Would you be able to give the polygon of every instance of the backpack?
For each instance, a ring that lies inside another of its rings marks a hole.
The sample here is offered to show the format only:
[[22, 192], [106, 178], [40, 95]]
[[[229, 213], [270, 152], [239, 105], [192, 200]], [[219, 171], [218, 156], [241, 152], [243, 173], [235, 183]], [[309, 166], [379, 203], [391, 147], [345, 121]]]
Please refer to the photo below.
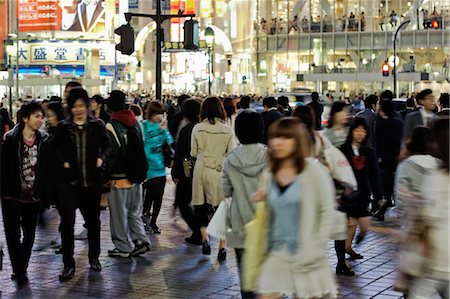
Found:
[[123, 130], [119, 127], [124, 127], [122, 124], [113, 120], [107, 124], [107, 128], [114, 136], [121, 149], [120, 153], [124, 161], [123, 166], [125, 175], [130, 182], [140, 184], [146, 179], [147, 173], [149, 167], [145, 153], [143, 139], [138, 122], [134, 127], [126, 127], [126, 131], [122, 134], [125, 146], [120, 142], [117, 132], [122, 132]]

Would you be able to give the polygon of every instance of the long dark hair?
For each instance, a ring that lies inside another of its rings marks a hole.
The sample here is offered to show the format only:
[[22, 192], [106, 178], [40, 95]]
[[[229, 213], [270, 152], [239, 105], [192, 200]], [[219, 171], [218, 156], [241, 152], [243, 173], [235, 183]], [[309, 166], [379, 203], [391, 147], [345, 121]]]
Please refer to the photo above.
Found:
[[346, 145], [350, 145], [352, 144], [353, 136], [353, 131], [359, 127], [362, 127], [366, 132], [367, 133], [365, 138], [361, 143], [361, 148], [363, 148], [367, 147], [367, 145], [369, 137], [369, 128], [365, 119], [361, 117], [356, 117], [351, 124], [347, 138], [345, 142]]
[[225, 122], [226, 116], [226, 114], [222, 100], [216, 97], [208, 97], [202, 104], [200, 113], [202, 121], [207, 119], [211, 124], [215, 124], [215, 118], [218, 118]]
[[[278, 120], [269, 127], [268, 134], [268, 138], [269, 140], [273, 138], [281, 137], [289, 139], [295, 139], [296, 148], [293, 153], [293, 157], [298, 173], [302, 172], [306, 164], [305, 159], [308, 155], [310, 147], [309, 138], [307, 131], [304, 125], [300, 123], [298, 119], [294, 117], [286, 117]], [[272, 174], [276, 174], [280, 170], [282, 161], [274, 157], [269, 150], [269, 163]]]
[[331, 108], [328, 122], [327, 126], [328, 128], [332, 128], [334, 124], [334, 118], [335, 114], [344, 110], [349, 106], [347, 103], [339, 101], [340, 102], [335, 102], [333, 103]]
[[232, 116], [236, 113], [236, 108], [233, 102], [233, 99], [231, 98], [225, 98], [223, 102], [225, 111], [226, 113], [226, 117], [231, 120]]

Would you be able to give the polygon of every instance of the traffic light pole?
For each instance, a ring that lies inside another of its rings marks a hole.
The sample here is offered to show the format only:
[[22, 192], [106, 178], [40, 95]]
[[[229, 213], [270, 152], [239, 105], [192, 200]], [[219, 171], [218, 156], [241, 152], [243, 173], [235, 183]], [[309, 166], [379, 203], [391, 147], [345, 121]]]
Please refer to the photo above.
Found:
[[161, 45], [162, 39], [162, 23], [166, 20], [172, 18], [176, 18], [195, 17], [195, 14], [182, 14], [181, 10], [180, 13], [176, 15], [165, 15], [161, 14], [161, 0], [157, 0], [156, 15], [149, 14], [131, 13], [125, 13], [125, 17], [127, 20], [131, 20], [131, 17], [135, 16], [136, 17], [144, 17], [151, 18], [155, 21], [157, 26], [156, 39], [157, 39], [156, 44], [156, 76], [156, 100], [162, 100], [162, 61], [161, 63], [162, 57], [162, 49]]
[[397, 92], [397, 78], [396, 59], [396, 42], [399, 31], [406, 25], [410, 23], [410, 20], [407, 20], [400, 24], [400, 25], [397, 29], [394, 34], [393, 43], [393, 54], [394, 58], [393, 65], [393, 72], [394, 96], [397, 97], [398, 97]]

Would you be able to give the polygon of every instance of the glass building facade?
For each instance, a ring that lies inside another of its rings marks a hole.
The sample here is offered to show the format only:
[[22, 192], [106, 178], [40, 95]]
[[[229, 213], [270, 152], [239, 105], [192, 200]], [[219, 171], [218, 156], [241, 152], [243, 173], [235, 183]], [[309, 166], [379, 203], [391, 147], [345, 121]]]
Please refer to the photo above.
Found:
[[[381, 66], [386, 60], [392, 67], [395, 62], [399, 75], [399, 92], [411, 92], [425, 79], [445, 85], [448, 78], [450, 43], [450, 1], [437, 0], [279, 0], [257, 0], [257, 19], [254, 25], [257, 38], [257, 70], [258, 86], [264, 86], [260, 92], [281, 90], [292, 91], [299, 89], [315, 89], [340, 93], [357, 92], [370, 92], [393, 87], [392, 77], [382, 77]], [[394, 56], [393, 35], [399, 29], [396, 45], [396, 55]]]

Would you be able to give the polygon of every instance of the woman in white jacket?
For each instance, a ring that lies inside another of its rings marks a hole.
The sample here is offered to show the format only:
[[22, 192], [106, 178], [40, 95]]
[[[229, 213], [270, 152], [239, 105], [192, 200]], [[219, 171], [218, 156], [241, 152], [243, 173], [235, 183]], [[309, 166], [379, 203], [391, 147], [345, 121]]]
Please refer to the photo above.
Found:
[[269, 129], [269, 163], [271, 176], [267, 183], [266, 194], [257, 193], [254, 199], [267, 201], [269, 215], [268, 228], [268, 251], [266, 259], [262, 266], [261, 274], [258, 283], [258, 292], [262, 298], [278, 298], [284, 295], [300, 298], [335, 298], [337, 293], [336, 286], [330, 270], [326, 253], [328, 236], [331, 228], [331, 215], [334, 208], [334, 188], [331, 178], [322, 165], [316, 159], [308, 158], [309, 146], [308, 134], [304, 128], [297, 119], [290, 117], [278, 120]]

